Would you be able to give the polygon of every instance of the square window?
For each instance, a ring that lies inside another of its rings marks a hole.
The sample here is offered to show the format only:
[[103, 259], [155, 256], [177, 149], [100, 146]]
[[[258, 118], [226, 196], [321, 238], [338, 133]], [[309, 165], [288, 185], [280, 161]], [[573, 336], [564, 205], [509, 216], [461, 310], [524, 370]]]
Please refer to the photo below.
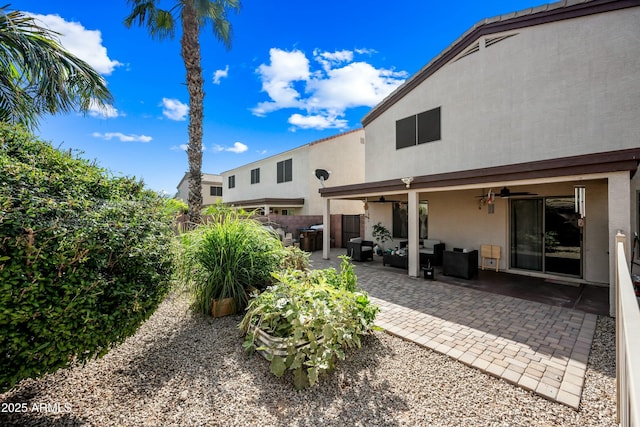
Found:
[[396, 149], [408, 147], [429, 142], [441, 140], [441, 106], [430, 110], [396, 121]]

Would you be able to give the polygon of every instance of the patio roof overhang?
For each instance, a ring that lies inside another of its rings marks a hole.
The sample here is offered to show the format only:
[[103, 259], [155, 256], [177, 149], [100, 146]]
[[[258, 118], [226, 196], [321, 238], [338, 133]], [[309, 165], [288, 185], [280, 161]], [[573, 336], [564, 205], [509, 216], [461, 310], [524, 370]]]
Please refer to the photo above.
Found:
[[[449, 187], [455, 187], [479, 185], [489, 183], [495, 183], [546, 179], [558, 177], [580, 176], [625, 171], [629, 171], [632, 178], [635, 173], [640, 159], [640, 148], [629, 149], [560, 158], [484, 168], [428, 175], [414, 176], [411, 185], [411, 189], [441, 189]], [[371, 194], [406, 192], [406, 187], [399, 177], [395, 179], [340, 186], [320, 188], [319, 192], [323, 198], [356, 198]]]

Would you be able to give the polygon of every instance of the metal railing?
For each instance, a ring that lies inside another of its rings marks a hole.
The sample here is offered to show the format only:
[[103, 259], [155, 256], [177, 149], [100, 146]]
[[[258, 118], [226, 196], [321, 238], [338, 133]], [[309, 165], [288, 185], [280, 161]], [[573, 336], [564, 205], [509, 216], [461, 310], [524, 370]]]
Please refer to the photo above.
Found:
[[626, 256], [626, 238], [624, 234], [618, 233], [616, 240], [616, 347], [617, 412], [617, 421], [622, 427], [633, 426], [640, 426], [640, 311], [633, 287], [629, 265]]

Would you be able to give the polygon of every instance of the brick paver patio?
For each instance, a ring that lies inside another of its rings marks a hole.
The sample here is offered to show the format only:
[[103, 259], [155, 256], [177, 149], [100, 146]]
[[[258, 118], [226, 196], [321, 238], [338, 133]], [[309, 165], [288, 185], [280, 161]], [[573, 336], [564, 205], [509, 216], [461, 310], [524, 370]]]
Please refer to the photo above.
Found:
[[[577, 410], [580, 402], [589, 354], [598, 316], [584, 312], [476, 290], [408, 276], [401, 271], [389, 267], [382, 269], [371, 263], [354, 263], [359, 285], [381, 309], [376, 322], [389, 333], [451, 357], [465, 364]], [[323, 260], [321, 252], [313, 252], [312, 259], [314, 268], [338, 267], [340, 260], [336, 257], [345, 253], [343, 249], [331, 252], [331, 260]]]

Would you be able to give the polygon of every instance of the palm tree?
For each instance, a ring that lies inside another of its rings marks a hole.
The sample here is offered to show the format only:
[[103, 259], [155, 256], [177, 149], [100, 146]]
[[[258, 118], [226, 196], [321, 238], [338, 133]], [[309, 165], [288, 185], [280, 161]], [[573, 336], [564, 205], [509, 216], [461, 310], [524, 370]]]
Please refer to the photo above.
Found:
[[228, 10], [240, 10], [240, 0], [174, 0], [174, 6], [168, 10], [157, 7], [161, 0], [127, 0], [132, 6], [132, 13], [123, 21], [129, 29], [133, 23], [147, 27], [152, 38], [163, 39], [175, 37], [176, 20], [180, 19], [182, 26], [181, 53], [186, 69], [186, 81], [189, 94], [189, 140], [187, 152], [189, 167], [189, 193], [188, 197], [189, 215], [192, 222], [199, 223], [201, 216], [202, 200], [201, 187], [203, 101], [204, 96], [199, 37], [200, 29], [212, 21], [214, 35], [229, 49], [231, 42], [231, 26], [227, 18]]
[[78, 109], [85, 112], [93, 105], [103, 106], [112, 100], [112, 96], [106, 86], [104, 79], [88, 64], [65, 50], [57, 40], [58, 33], [37, 25], [34, 19], [19, 11], [7, 11], [8, 6], [2, 6], [0, 10], [0, 121], [24, 124], [28, 127], [35, 127], [40, 116], [46, 113], [54, 114]]

